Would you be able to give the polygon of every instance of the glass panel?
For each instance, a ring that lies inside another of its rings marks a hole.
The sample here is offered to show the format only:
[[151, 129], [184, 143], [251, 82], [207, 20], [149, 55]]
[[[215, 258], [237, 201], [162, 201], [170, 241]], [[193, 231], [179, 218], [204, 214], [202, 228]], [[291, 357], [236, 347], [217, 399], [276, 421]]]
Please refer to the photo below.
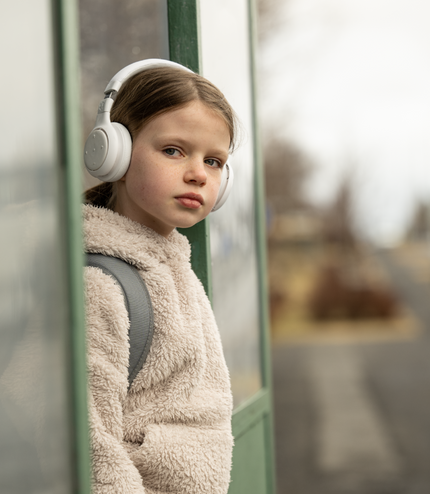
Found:
[[[262, 23], [262, 106], [265, 116], [267, 193], [273, 215], [270, 232], [270, 266], [274, 359], [275, 406], [279, 492], [315, 494], [429, 492], [430, 417], [429, 388], [430, 364], [430, 227], [429, 110], [430, 4], [424, 1], [366, 2], [358, 0], [294, 0], [272, 3], [272, 15]], [[262, 1], [262, 14], [270, 15], [270, 2]]]
[[[94, 126], [98, 106], [103, 97], [103, 92], [107, 84], [116, 72], [125, 66], [136, 61], [148, 58], [169, 58], [168, 41], [167, 6], [167, 0], [126, 0], [122, 1], [112, 0], [79, 0], [81, 56], [81, 83], [83, 131], [84, 142]], [[98, 182], [85, 171], [86, 188]]]
[[54, 97], [54, 75], [52, 53], [52, 37], [51, 2], [47, 0], [23, 0], [9, 3], [0, 17], [0, 50], [2, 63], [7, 69], [7, 78], [3, 79], [1, 125], [2, 143], [0, 150], [0, 229], [2, 233], [0, 248], [0, 491], [6, 494], [37, 493], [67, 494], [72, 492], [71, 465], [71, 447], [67, 371], [68, 358], [67, 307], [64, 286], [64, 246], [61, 241], [62, 222], [58, 184], [58, 160]]
[[[231, 376], [235, 406], [252, 395], [261, 388], [259, 333], [258, 275], [255, 230], [253, 132], [250, 55], [248, 13], [248, 2], [244, 0], [224, 0], [216, 2], [205, 0], [200, 2], [201, 14], [201, 40], [203, 75], [221, 89], [239, 116], [242, 128], [242, 143], [230, 159], [235, 175], [234, 189], [225, 206], [210, 216], [211, 245], [213, 265], [213, 306], [222, 337], [225, 355]], [[220, 25], [224, 33], [234, 33], [234, 50], [231, 49], [231, 37], [214, 35], [217, 30]]]

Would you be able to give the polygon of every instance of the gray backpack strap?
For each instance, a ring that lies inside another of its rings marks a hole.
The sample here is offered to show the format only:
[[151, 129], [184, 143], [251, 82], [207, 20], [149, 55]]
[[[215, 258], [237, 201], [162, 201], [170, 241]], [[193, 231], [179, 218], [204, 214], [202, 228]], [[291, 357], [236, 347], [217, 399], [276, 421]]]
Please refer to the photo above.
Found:
[[120, 259], [100, 254], [90, 254], [86, 253], [86, 265], [99, 268], [106, 274], [114, 278], [122, 289], [130, 321], [129, 338], [130, 349], [129, 360], [129, 370], [128, 379], [130, 387], [134, 379], [142, 367], [148, 354], [151, 345], [154, 327], [152, 303], [146, 285], [135, 267]]

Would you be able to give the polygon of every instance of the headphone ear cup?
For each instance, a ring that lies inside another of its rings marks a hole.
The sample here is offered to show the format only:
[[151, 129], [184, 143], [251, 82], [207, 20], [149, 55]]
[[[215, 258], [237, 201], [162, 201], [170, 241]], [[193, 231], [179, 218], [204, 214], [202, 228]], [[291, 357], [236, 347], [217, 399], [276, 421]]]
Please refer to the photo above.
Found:
[[107, 122], [93, 129], [85, 145], [85, 164], [88, 171], [91, 175], [105, 182], [114, 182], [122, 178], [127, 171], [131, 160], [132, 142], [131, 136], [125, 126], [115, 122], [113, 123]]
[[113, 121], [111, 125], [115, 131], [117, 138], [117, 143], [116, 158], [112, 168], [108, 175], [104, 177], [100, 177], [100, 179], [106, 182], [114, 182], [121, 179], [126, 173], [129, 167], [131, 161], [132, 145], [132, 138], [127, 128], [123, 125]]
[[217, 199], [215, 204], [211, 211], [212, 212], [216, 211], [222, 207], [228, 198], [232, 187], [234, 179], [234, 175], [232, 167], [227, 163], [226, 163], [223, 168], [222, 172], [221, 181], [220, 187]]

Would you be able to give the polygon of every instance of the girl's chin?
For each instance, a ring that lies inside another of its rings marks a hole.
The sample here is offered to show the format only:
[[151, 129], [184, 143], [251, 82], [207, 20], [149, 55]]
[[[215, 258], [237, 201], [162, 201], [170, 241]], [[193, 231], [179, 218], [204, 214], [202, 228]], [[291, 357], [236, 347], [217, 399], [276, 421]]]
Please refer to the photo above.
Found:
[[178, 224], [175, 228], [184, 229], [190, 228], [197, 224], [200, 220], [196, 222], [191, 222]]
[[171, 224], [175, 224], [175, 228], [190, 228], [201, 221], [207, 217], [209, 213], [202, 210], [203, 208], [198, 210], [194, 209], [183, 209], [179, 215], [174, 215]]
[[197, 218], [194, 218], [189, 220], [177, 221], [176, 224], [176, 228], [184, 228], [184, 229], [193, 227], [195, 225], [205, 218], [206, 217], [201, 217]]

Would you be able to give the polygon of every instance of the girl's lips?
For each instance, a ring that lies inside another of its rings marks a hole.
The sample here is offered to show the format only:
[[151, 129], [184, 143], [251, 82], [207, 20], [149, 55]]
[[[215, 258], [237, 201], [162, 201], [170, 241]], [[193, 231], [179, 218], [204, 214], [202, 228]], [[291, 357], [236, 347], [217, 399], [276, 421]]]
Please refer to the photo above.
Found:
[[197, 209], [201, 207], [202, 205], [198, 200], [187, 197], [177, 197], [176, 200], [183, 206], [187, 208], [193, 209]]
[[192, 193], [188, 193], [181, 196], [176, 197], [176, 200], [183, 206], [187, 208], [193, 209], [197, 209], [201, 207], [203, 204], [203, 199], [201, 195]]

